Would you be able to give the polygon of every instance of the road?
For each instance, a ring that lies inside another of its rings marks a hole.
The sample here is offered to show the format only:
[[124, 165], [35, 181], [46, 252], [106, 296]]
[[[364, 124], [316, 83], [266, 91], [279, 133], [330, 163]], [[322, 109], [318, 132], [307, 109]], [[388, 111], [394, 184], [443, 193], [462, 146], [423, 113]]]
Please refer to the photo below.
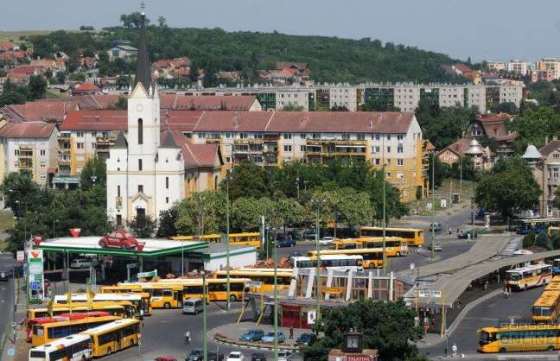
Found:
[[[5, 338], [11, 335], [5, 333], [9, 332], [12, 321], [14, 305], [14, 284], [12, 279], [5, 281], [0, 281], [0, 348], [4, 339]], [[5, 271], [9, 271], [13, 269], [15, 262], [11, 254], [0, 254], [0, 272]], [[0, 355], [1, 357], [1, 350]]]
[[[531, 306], [543, 291], [542, 287], [526, 291], [516, 292], [512, 293], [511, 297], [507, 299], [501, 296], [495, 297], [476, 306], [465, 318], [453, 334], [449, 338], [449, 345], [456, 344], [460, 353], [471, 354], [476, 353], [478, 345], [478, 339], [477, 330], [483, 327], [493, 325], [499, 322], [504, 322], [509, 321], [512, 317], [516, 320], [529, 320], [531, 315]], [[428, 356], [436, 356], [444, 354], [445, 342], [435, 347], [422, 350]]]
[[[118, 361], [147, 360], [154, 360], [155, 357], [163, 355], [171, 355], [180, 360], [184, 360], [187, 353], [196, 348], [202, 349], [203, 341], [202, 335], [203, 323], [202, 314], [196, 315], [182, 315], [180, 310], [154, 310], [154, 315], [145, 318], [142, 333], [142, 346], [129, 349], [104, 358], [104, 360]], [[226, 312], [215, 304], [210, 304], [208, 318], [208, 330], [224, 324], [236, 322], [240, 304], [235, 304], [235, 311]], [[233, 348], [218, 344], [209, 340], [208, 347], [209, 352], [229, 353]], [[191, 344], [187, 345], [184, 336], [187, 329], [191, 332], [192, 340]], [[249, 350], [237, 349], [243, 352], [247, 359], [253, 351]], [[270, 353], [264, 352], [268, 357]]]

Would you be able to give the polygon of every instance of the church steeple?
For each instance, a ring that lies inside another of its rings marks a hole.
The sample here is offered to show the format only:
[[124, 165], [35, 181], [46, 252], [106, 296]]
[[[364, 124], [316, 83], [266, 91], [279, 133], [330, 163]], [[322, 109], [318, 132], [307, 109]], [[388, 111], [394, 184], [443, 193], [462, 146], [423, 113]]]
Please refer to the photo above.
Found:
[[146, 39], [146, 17], [144, 11], [142, 11], [142, 20], [140, 34], [140, 41], [137, 59], [137, 65], [134, 84], [134, 88], [140, 82], [143, 86], [146, 91], [148, 92], [152, 84], [151, 73], [151, 65], [147, 48]]

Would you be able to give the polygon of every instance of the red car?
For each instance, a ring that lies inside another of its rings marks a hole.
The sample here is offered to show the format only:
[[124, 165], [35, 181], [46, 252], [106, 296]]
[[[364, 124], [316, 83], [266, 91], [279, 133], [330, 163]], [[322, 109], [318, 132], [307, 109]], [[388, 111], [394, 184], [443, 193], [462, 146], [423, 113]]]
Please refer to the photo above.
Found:
[[103, 248], [112, 248], [131, 249], [129, 250], [135, 249], [138, 251], [143, 251], [144, 244], [140, 242], [133, 236], [125, 231], [115, 231], [102, 237], [99, 241], [99, 246]]

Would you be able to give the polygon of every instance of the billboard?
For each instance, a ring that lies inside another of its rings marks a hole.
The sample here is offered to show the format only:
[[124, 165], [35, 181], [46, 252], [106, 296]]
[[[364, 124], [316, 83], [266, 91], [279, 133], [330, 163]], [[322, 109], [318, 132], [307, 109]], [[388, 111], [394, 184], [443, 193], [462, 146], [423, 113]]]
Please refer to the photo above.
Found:
[[41, 303], [44, 298], [44, 283], [43, 254], [43, 250], [29, 250], [27, 253], [28, 281], [27, 287], [28, 293], [28, 298], [30, 303]]

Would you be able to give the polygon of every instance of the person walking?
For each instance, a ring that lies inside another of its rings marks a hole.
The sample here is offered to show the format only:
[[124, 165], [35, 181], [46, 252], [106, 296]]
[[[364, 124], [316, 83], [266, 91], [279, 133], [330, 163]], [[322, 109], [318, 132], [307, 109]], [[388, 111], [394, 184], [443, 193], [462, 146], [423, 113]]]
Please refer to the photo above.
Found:
[[185, 343], [189, 344], [191, 341], [191, 335], [189, 330], [188, 329], [185, 333]]

